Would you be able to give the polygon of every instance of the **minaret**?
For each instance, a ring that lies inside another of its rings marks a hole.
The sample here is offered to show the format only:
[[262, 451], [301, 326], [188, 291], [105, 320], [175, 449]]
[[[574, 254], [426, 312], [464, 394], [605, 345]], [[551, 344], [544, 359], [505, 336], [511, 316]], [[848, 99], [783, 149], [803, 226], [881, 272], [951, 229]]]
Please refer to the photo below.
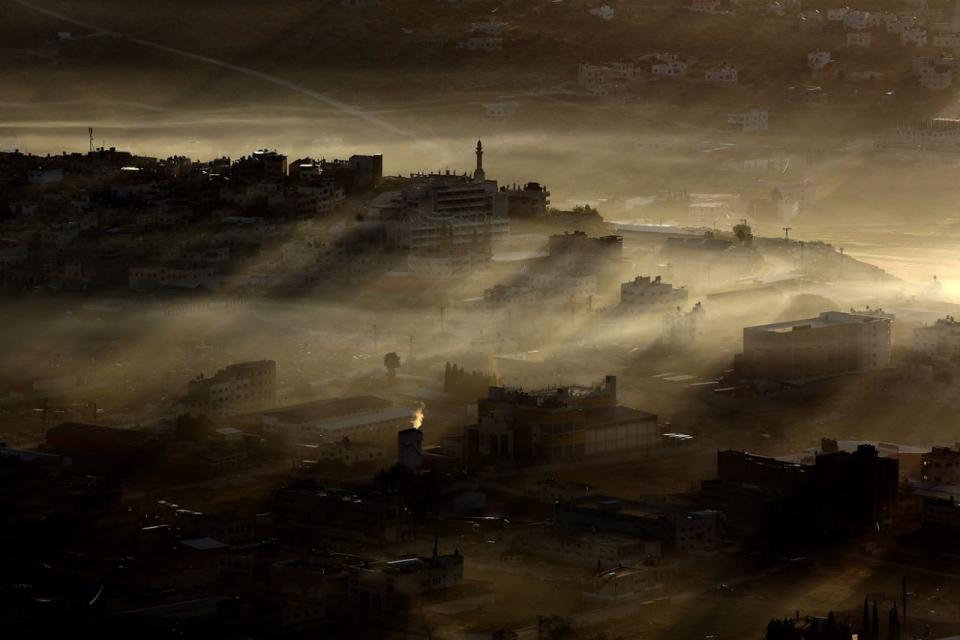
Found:
[[483, 167], [483, 152], [482, 141], [478, 139], [476, 150], [476, 169], [474, 173], [474, 181], [480, 182], [485, 180], [485, 173]]

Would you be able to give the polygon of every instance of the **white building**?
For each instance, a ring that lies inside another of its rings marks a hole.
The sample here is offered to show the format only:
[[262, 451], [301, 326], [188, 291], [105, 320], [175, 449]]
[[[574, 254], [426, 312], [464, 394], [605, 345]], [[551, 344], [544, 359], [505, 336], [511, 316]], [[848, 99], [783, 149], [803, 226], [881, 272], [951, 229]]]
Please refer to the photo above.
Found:
[[[476, 151], [476, 168], [472, 177], [448, 173], [416, 176], [412, 187], [402, 194], [403, 221], [394, 226], [395, 242], [400, 246], [414, 250], [434, 249], [444, 245], [454, 246], [488, 244], [509, 235], [510, 225], [508, 214], [508, 193], [500, 191], [496, 181], [486, 180], [483, 164], [483, 144], [478, 140]], [[387, 206], [395, 207], [395, 200], [391, 199]]]
[[496, 36], [472, 36], [463, 40], [458, 43], [458, 47], [464, 49], [471, 51], [496, 52], [503, 49], [503, 38]]
[[666, 309], [685, 304], [688, 298], [688, 291], [684, 288], [674, 288], [673, 284], [662, 282], [661, 276], [638, 276], [634, 280], [621, 284], [619, 310], [635, 313]]
[[679, 308], [664, 315], [661, 336], [661, 340], [665, 345], [675, 347], [684, 347], [694, 344], [699, 341], [703, 334], [706, 315], [701, 303], [697, 302], [690, 311], [683, 311]]
[[407, 263], [408, 269], [411, 274], [421, 278], [430, 279], [441, 279], [458, 278], [474, 274], [489, 268], [492, 255], [488, 247], [485, 245], [476, 247], [465, 246], [418, 250], [409, 252]]
[[201, 289], [215, 289], [221, 287], [225, 280], [218, 266], [207, 262], [185, 262], [181, 261], [149, 266], [131, 267], [128, 273], [129, 287], [136, 290], [159, 288]]
[[901, 44], [907, 46], [923, 47], [926, 46], [927, 40], [927, 31], [920, 27], [911, 27], [907, 28], [904, 28], [900, 33]]
[[589, 14], [606, 21], [613, 20], [616, 12], [613, 8], [606, 4], [589, 10]]
[[723, 84], [734, 84], [738, 82], [738, 69], [728, 64], [725, 64], [718, 68], [705, 71], [705, 79], [707, 82]]
[[221, 416], [243, 411], [253, 410], [274, 404], [276, 400], [276, 361], [264, 360], [230, 365], [208, 378], [201, 375], [189, 382], [187, 394], [176, 402], [178, 409], [188, 413], [196, 413], [212, 416]]
[[489, 36], [502, 36], [507, 28], [507, 24], [505, 23], [493, 21], [480, 21], [471, 23], [471, 31], [476, 34], [481, 34]]
[[743, 377], [757, 379], [785, 381], [815, 379], [851, 373], [876, 370], [888, 367], [891, 359], [891, 333], [893, 317], [880, 311], [846, 312], [833, 311], [821, 313], [819, 317], [745, 328], [743, 332], [743, 353], [737, 357], [737, 367]]
[[807, 54], [807, 66], [812, 70], [819, 70], [824, 68], [833, 61], [831, 51], [816, 50]]
[[870, 17], [871, 14], [867, 12], [859, 10], [851, 10], [842, 19], [843, 23], [846, 28], [859, 31], [867, 29], [871, 26]]
[[960, 48], [960, 33], [956, 32], [943, 32], [935, 35], [933, 39], [933, 46], [940, 48], [944, 48], [955, 49]]
[[531, 289], [539, 293], [542, 298], [549, 298], [585, 300], [597, 295], [598, 284], [596, 275], [592, 273], [564, 273], [550, 270], [531, 273], [528, 278], [528, 283]]
[[831, 8], [827, 10], [827, 20], [831, 22], [842, 22], [847, 15], [850, 11], [850, 7], [839, 7], [837, 8]]
[[691, 202], [688, 206], [688, 225], [695, 228], [702, 228], [713, 229], [719, 226], [724, 226], [729, 219], [731, 214], [730, 204], [727, 202], [709, 201], [697, 201]]
[[846, 43], [848, 47], [870, 48], [872, 43], [872, 34], [868, 31], [858, 31], [856, 32], [850, 32], [846, 34]]
[[956, 362], [960, 362], [960, 324], [951, 315], [945, 318], [939, 319], [932, 325], [916, 328], [913, 334], [912, 348], [916, 352], [932, 358], [945, 359]]
[[952, 69], [935, 66], [929, 66], [923, 68], [918, 75], [920, 84], [923, 88], [938, 91], [946, 89], [952, 85], [953, 73]]
[[578, 82], [588, 95], [599, 96], [606, 96], [623, 89], [625, 85], [639, 78], [642, 70], [631, 62], [618, 62], [605, 65], [579, 64]]
[[768, 114], [767, 110], [761, 109], [751, 109], [746, 111], [730, 113], [727, 116], [727, 123], [728, 127], [744, 132], [758, 132], [768, 130]]
[[681, 77], [685, 75], [687, 71], [687, 64], [678, 60], [670, 60], [668, 61], [659, 61], [654, 63], [651, 68], [651, 72], [655, 75], [659, 76], [674, 77]]

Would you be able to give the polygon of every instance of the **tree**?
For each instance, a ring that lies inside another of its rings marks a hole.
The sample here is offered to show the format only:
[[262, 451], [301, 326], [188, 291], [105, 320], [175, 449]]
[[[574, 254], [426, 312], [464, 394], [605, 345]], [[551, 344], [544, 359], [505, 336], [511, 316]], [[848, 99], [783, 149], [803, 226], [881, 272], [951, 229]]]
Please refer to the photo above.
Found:
[[874, 640], [879, 640], [880, 634], [880, 628], [879, 615], [876, 603], [874, 600], [872, 612], [871, 629], [871, 633]]
[[178, 440], [200, 441], [212, 433], [213, 427], [212, 421], [206, 416], [202, 414], [197, 415], [189, 414], [183, 414], [177, 418], [175, 429], [176, 436]]
[[491, 640], [517, 640], [518, 636], [516, 632], [511, 629], [500, 629], [492, 633]]
[[870, 637], [870, 630], [869, 607], [867, 597], [865, 597], [863, 607], [863, 611], [862, 628], [861, 633], [862, 637], [866, 639]]
[[388, 371], [388, 375], [392, 380], [396, 375], [396, 369], [400, 368], [401, 362], [399, 355], [395, 352], [389, 352], [384, 357], [384, 365]]

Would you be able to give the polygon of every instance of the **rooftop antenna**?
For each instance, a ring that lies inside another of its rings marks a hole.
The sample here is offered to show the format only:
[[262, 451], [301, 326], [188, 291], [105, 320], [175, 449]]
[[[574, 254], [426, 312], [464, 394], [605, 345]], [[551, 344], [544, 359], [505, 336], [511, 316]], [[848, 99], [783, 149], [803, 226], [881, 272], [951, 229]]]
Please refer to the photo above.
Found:
[[88, 130], [89, 142], [89, 151], [91, 154], [94, 150], [94, 130], [91, 126]]

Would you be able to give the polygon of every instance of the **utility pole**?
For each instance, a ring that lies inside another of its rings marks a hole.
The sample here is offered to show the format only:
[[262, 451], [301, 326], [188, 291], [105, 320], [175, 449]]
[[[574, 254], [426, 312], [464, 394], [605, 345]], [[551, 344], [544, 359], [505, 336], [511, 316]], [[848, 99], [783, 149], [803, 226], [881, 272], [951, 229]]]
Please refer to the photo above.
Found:
[[789, 234], [792, 229], [792, 227], [783, 227], [782, 229], [785, 233], [785, 239], [789, 241]]
[[901, 625], [905, 625], [907, 616], [907, 581], [904, 575], [902, 578], [902, 620]]

